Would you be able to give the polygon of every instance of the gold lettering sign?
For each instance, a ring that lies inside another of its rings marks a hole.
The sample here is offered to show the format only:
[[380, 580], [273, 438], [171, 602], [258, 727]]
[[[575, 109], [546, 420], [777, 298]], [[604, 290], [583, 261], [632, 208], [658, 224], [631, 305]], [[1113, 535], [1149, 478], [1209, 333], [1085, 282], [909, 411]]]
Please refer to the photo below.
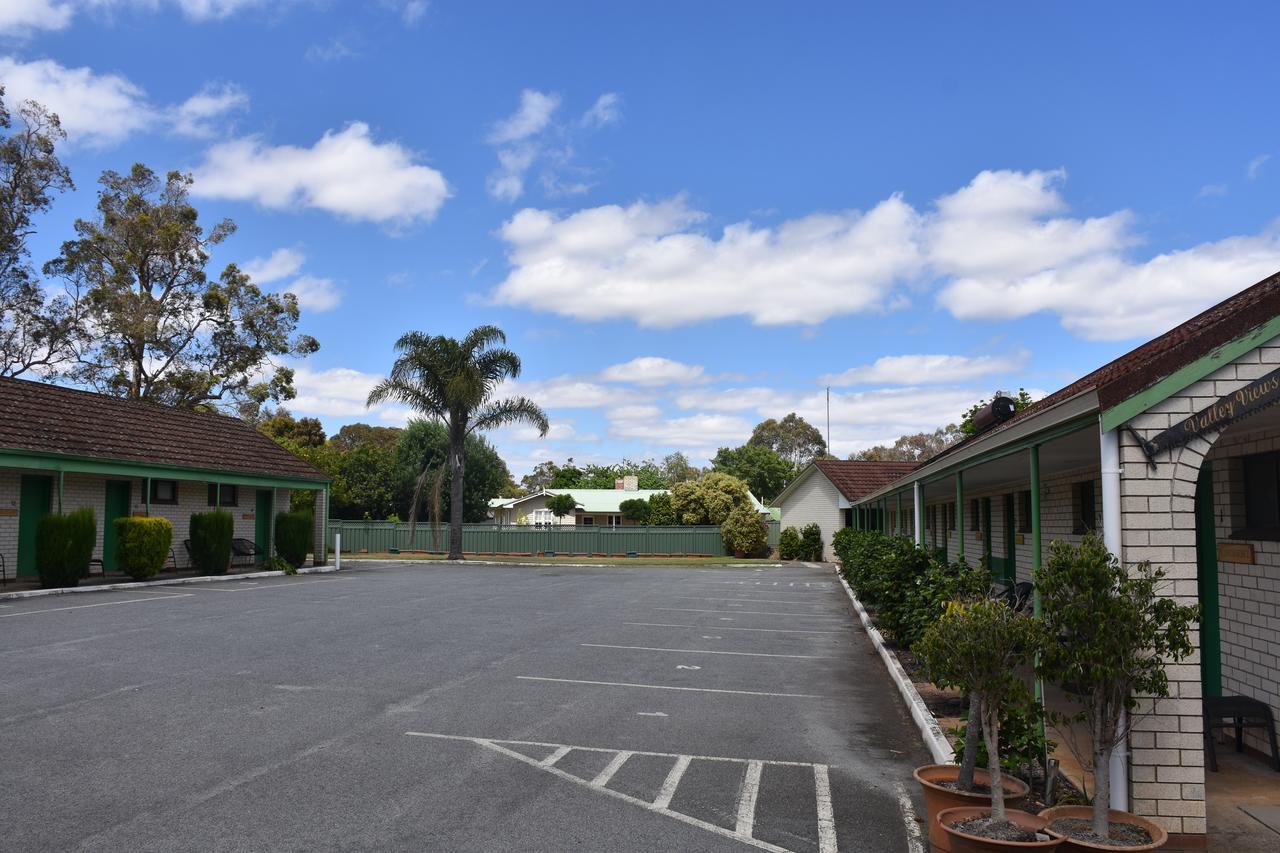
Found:
[[1220, 562], [1250, 565], [1255, 563], [1254, 549], [1252, 544], [1245, 542], [1222, 542], [1217, 544], [1217, 557]]
[[1163, 450], [1182, 445], [1196, 437], [1210, 431], [1220, 431], [1229, 425], [1258, 412], [1280, 401], [1280, 370], [1275, 370], [1189, 416], [1148, 440], [1142, 440], [1143, 450], [1150, 461]]

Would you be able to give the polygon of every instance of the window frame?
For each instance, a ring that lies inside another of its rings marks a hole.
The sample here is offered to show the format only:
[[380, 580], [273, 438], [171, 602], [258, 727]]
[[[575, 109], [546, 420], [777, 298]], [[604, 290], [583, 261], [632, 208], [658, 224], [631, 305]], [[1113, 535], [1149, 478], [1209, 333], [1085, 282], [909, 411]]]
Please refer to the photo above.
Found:
[[[1263, 452], [1240, 457], [1241, 491], [1243, 498], [1243, 526], [1231, 534], [1232, 539], [1263, 541], [1280, 541], [1280, 451]], [[1254, 515], [1254, 502], [1251, 498], [1251, 492], [1259, 477], [1269, 484], [1272, 492], [1270, 499], [1273, 509], [1270, 519], [1265, 519]], [[1258, 471], [1260, 465], [1267, 465], [1268, 471]]]
[[[208, 483], [208, 505], [217, 508], [228, 507], [238, 507], [238, 486], [234, 484], [228, 484]], [[224, 490], [230, 490], [231, 499], [229, 501], [225, 499], [227, 492]]]
[[1032, 509], [1031, 490], [1022, 490], [1017, 493], [1017, 508], [1018, 518], [1016, 532], [1021, 533], [1029, 533], [1033, 532], [1031, 515]]
[[[155, 479], [150, 479], [150, 485], [149, 504], [176, 505], [180, 503], [179, 481], [175, 480]], [[164, 484], [172, 485], [173, 495], [171, 499], [161, 498], [157, 492], [157, 488]]]
[[1096, 532], [1098, 528], [1097, 518], [1096, 480], [1090, 479], [1072, 483], [1073, 534], [1082, 535], [1092, 532]]

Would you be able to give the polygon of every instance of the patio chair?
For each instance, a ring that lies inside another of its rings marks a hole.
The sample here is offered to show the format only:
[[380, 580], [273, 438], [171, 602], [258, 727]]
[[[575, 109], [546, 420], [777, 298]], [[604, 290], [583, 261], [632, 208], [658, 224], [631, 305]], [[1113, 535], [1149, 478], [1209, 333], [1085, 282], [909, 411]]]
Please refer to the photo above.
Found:
[[0, 554], [0, 586], [7, 585], [7, 570], [3, 554]]
[[265, 551], [258, 546], [254, 541], [242, 538], [232, 539], [232, 566], [253, 566], [258, 562], [258, 558], [265, 556]]
[[[1277, 747], [1277, 739], [1272, 711], [1266, 703], [1250, 697], [1237, 696], [1204, 697], [1202, 701], [1204, 720], [1204, 743], [1208, 767], [1213, 773], [1218, 771], [1213, 732], [1215, 728], [1224, 729], [1229, 725], [1234, 725], [1235, 751], [1239, 753], [1244, 751], [1244, 728], [1265, 728], [1270, 744], [1272, 768], [1280, 773], [1280, 751]], [[1226, 718], [1231, 718], [1234, 723], [1227, 723]]]

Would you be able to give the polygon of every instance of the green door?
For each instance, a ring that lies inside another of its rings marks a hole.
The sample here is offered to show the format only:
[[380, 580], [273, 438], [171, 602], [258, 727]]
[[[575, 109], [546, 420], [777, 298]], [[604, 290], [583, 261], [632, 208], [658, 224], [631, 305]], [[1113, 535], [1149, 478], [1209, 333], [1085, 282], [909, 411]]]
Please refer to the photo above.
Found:
[[992, 523], [991, 514], [992, 506], [991, 497], [981, 498], [981, 528], [983, 535], [983, 557], [987, 566], [993, 570], [997, 570], [992, 561], [993, 552], [992, 541]]
[[1012, 584], [1016, 582], [1016, 540], [1015, 517], [1015, 498], [1013, 494], [1007, 494], [1004, 499], [1004, 522], [1005, 556], [1006, 560], [1005, 569], [1005, 579], [1007, 583]]
[[271, 538], [273, 507], [273, 492], [269, 490], [258, 490], [256, 496], [255, 521], [255, 544], [265, 554], [271, 554]]
[[1205, 461], [1201, 467], [1195, 499], [1196, 535], [1199, 598], [1202, 611], [1202, 621], [1200, 633], [1200, 652], [1203, 695], [1213, 697], [1222, 696], [1221, 671], [1220, 618], [1218, 588], [1218, 570], [1211, 462]]
[[22, 475], [20, 483], [19, 529], [17, 563], [17, 576], [34, 576], [38, 574], [36, 566], [36, 538], [38, 525], [41, 519], [51, 512], [53, 485], [52, 477], [41, 475]]
[[131, 510], [131, 481], [107, 480], [105, 486], [105, 492], [103, 522], [103, 545], [102, 558], [104, 571], [113, 571], [118, 569], [117, 558], [117, 540], [114, 522], [117, 518], [130, 516]]

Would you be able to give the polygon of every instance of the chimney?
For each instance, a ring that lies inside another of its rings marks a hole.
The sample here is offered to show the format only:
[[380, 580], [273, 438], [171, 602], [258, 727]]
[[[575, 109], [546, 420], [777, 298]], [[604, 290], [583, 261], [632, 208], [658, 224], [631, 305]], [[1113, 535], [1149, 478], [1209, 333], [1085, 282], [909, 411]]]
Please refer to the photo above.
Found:
[[638, 477], [634, 475], [628, 475], [623, 478], [623, 489], [626, 491], [639, 491]]
[[615, 479], [614, 490], [625, 490], [625, 479]]

